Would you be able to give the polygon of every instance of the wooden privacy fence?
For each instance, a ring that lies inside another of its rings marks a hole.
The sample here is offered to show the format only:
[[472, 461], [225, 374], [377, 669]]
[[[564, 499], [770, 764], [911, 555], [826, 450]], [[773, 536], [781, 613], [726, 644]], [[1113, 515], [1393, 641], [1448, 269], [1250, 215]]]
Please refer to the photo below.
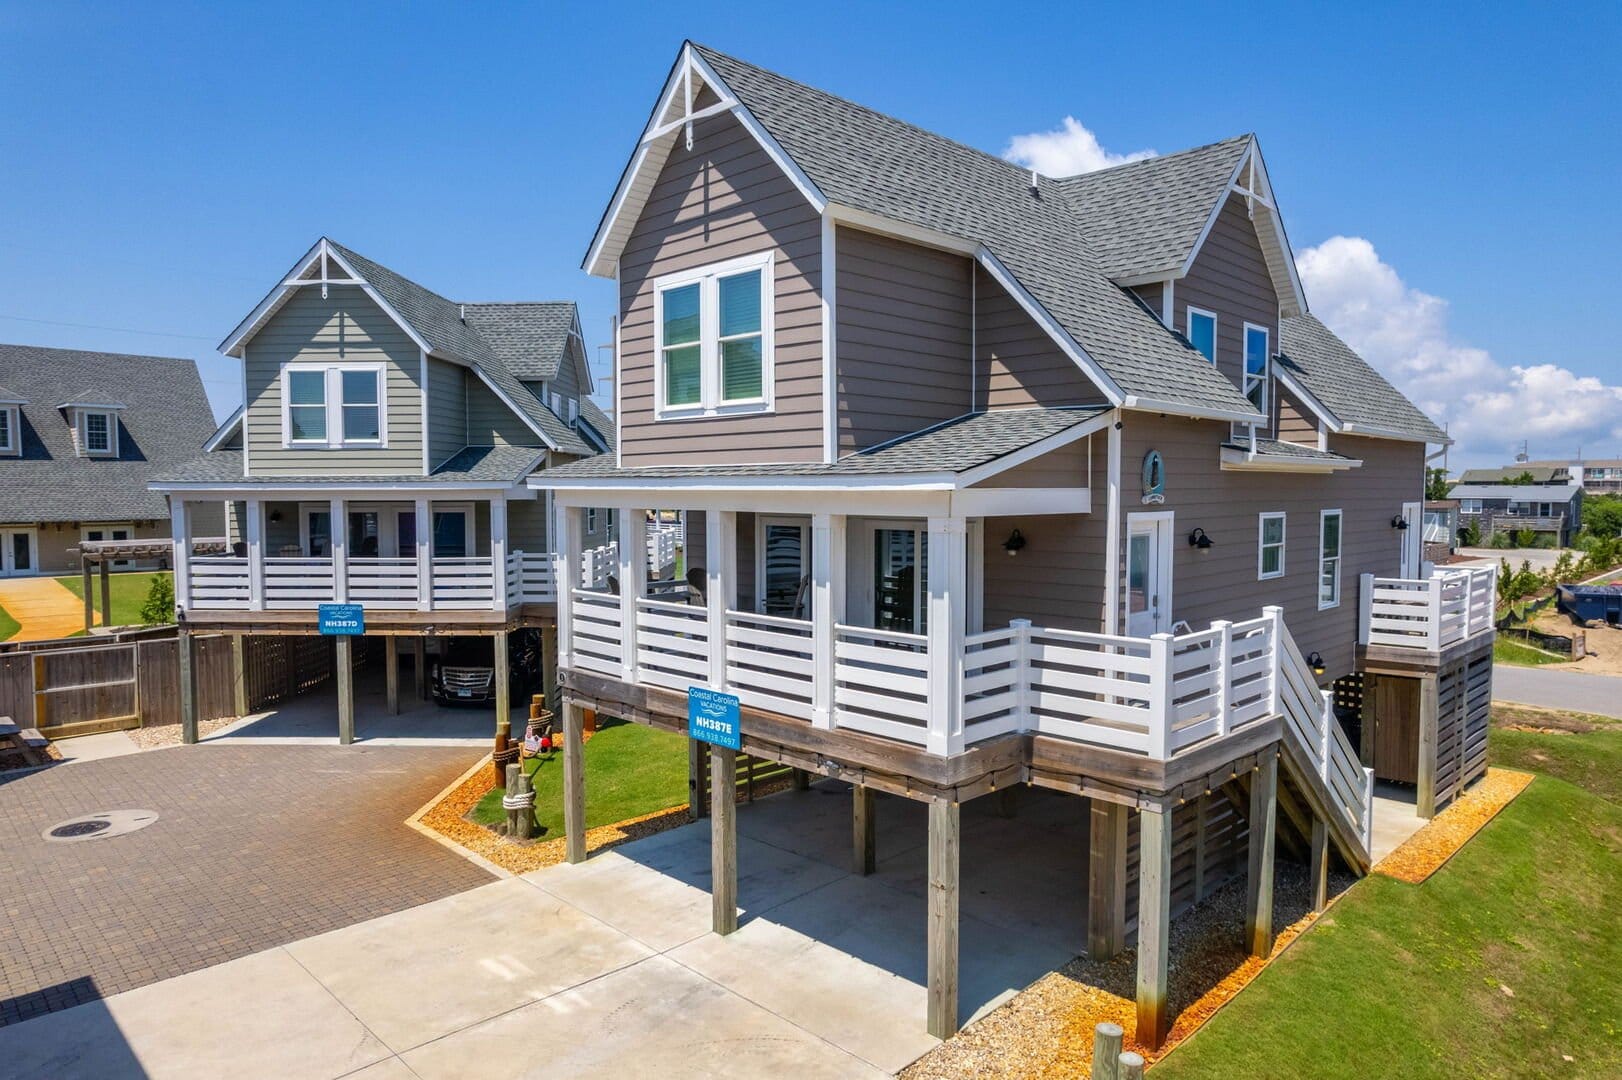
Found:
[[[37, 648], [0, 653], [0, 716], [11, 716], [20, 727], [37, 729], [48, 738], [180, 723], [179, 660], [177, 639], [172, 628], [166, 638], [147, 634], [136, 640], [43, 642]], [[197, 709], [199, 721], [234, 717], [261, 709], [332, 679], [331, 640], [317, 637], [247, 637], [243, 639], [244, 700], [238, 701], [232, 638], [227, 635], [197, 635], [192, 638]]]

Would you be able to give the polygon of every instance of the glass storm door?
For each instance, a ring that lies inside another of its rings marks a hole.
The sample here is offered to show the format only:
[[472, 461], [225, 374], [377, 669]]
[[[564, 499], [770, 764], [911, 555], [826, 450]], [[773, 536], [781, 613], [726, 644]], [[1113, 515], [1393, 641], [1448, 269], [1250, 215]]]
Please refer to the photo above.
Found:
[[761, 528], [761, 587], [760, 610], [768, 615], [799, 619], [809, 618], [808, 527], [803, 521], [785, 520], [765, 520]]
[[0, 531], [0, 576], [33, 574], [37, 569], [35, 551], [35, 532], [31, 530], [8, 530]]
[[1166, 546], [1169, 529], [1168, 523], [1158, 519], [1129, 520], [1127, 555], [1127, 635], [1135, 637], [1146, 637], [1154, 633], [1169, 630], [1171, 623], [1169, 584], [1169, 550]]
[[921, 635], [927, 631], [927, 532], [921, 529], [880, 527], [873, 530], [874, 628]]

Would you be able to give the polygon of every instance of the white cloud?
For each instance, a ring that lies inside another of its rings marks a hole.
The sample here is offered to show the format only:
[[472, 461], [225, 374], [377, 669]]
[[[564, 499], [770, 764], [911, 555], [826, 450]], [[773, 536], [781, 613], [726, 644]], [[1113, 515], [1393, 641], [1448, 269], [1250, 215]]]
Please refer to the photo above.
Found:
[[1408, 286], [1365, 238], [1336, 236], [1298, 254], [1297, 264], [1315, 314], [1440, 424], [1445, 424], [1456, 441], [1450, 462], [1488, 465], [1509, 463], [1522, 440], [1528, 440], [1534, 458], [1562, 458], [1585, 446], [1587, 456], [1614, 456], [1616, 444], [1622, 440], [1622, 387], [1549, 363], [1509, 367], [1494, 360], [1487, 350], [1459, 342], [1448, 326], [1448, 301]]
[[1004, 158], [1051, 177], [1064, 177], [1157, 156], [1153, 149], [1136, 151], [1126, 154], [1115, 154], [1104, 149], [1095, 134], [1071, 116], [1066, 116], [1059, 127], [1049, 131], [1021, 134], [1012, 137], [1003, 152]]

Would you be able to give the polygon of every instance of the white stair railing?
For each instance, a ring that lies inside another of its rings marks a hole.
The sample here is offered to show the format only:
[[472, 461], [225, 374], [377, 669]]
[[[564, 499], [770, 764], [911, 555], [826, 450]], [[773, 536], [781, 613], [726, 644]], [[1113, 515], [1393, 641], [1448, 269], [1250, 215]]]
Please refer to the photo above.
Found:
[[1361, 842], [1365, 857], [1372, 851], [1373, 770], [1364, 768], [1334, 714], [1332, 694], [1318, 688], [1311, 671], [1287, 629], [1280, 630], [1277, 654], [1280, 708], [1284, 718], [1284, 736], [1312, 764], [1320, 779], [1323, 799]]

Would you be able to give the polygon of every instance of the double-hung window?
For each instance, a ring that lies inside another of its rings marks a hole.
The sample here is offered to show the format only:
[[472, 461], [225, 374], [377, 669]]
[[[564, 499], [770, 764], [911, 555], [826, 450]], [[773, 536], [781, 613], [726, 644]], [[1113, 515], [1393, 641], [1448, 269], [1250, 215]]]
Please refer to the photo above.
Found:
[[1282, 512], [1263, 512], [1259, 519], [1258, 580], [1262, 580], [1283, 577], [1285, 570], [1285, 537], [1286, 515]]
[[1217, 314], [1190, 306], [1187, 310], [1187, 322], [1188, 338], [1193, 347], [1214, 364], [1216, 360]]
[[1342, 532], [1342, 510], [1321, 510], [1320, 519], [1320, 545], [1318, 606], [1320, 610], [1336, 607], [1340, 604], [1341, 594]]
[[655, 285], [655, 330], [659, 419], [769, 411], [772, 407], [773, 297], [773, 255], [769, 252], [660, 278]]
[[1244, 329], [1244, 358], [1243, 393], [1264, 416], [1267, 412], [1267, 390], [1270, 360], [1270, 333], [1267, 327], [1246, 323]]
[[20, 410], [13, 406], [0, 405], [0, 453], [9, 454], [14, 454], [18, 452], [19, 447], [18, 424], [17, 420]]
[[361, 364], [295, 364], [283, 368], [283, 443], [289, 447], [383, 446], [386, 442], [386, 411], [383, 402], [385, 365], [378, 363]]

